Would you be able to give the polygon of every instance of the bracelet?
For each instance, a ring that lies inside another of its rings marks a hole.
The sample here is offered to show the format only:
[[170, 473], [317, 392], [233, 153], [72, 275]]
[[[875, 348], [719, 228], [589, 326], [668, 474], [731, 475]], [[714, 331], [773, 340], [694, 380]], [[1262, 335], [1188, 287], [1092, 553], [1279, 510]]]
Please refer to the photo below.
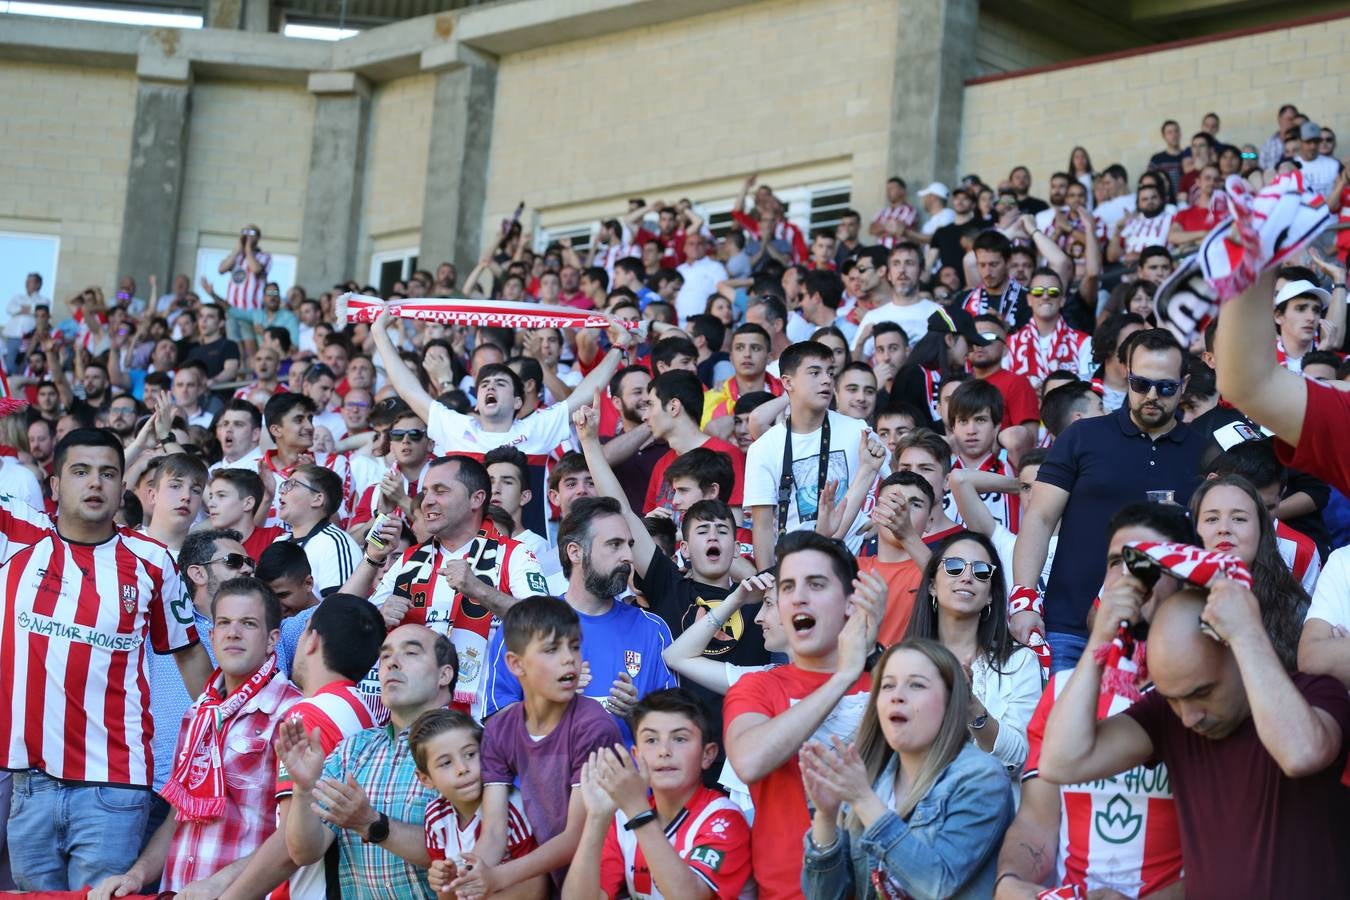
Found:
[[704, 620], [713, 624], [714, 626], [714, 631], [719, 630], [725, 625], [725, 622], [717, 618], [715, 613], [710, 611], [705, 617]]
[[379, 569], [383, 567], [383, 562], [374, 560], [367, 555], [369, 554], [363, 554], [364, 562], [374, 568]]
[[623, 826], [625, 830], [631, 832], [657, 819], [657, 815], [655, 811], [649, 809], [626, 821]]

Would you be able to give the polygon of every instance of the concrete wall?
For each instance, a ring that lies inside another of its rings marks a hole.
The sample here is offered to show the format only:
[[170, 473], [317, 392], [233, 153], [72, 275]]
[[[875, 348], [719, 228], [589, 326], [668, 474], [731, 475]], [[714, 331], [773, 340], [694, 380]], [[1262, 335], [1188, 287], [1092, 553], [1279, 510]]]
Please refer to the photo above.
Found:
[[1033, 172], [1033, 192], [1042, 193], [1052, 172], [1064, 168], [1072, 145], [1084, 145], [1098, 170], [1114, 162], [1123, 162], [1132, 178], [1144, 170], [1151, 155], [1161, 149], [1160, 124], [1169, 117], [1182, 123], [1184, 144], [1208, 111], [1219, 112], [1222, 124], [1220, 138], [1229, 143], [1263, 143], [1275, 129], [1275, 115], [1280, 104], [1291, 101], [1317, 121], [1345, 134], [1350, 128], [1350, 17], [1289, 29], [1283, 29], [968, 86], [965, 95], [960, 172], [977, 172], [992, 184], [1004, 178], [1013, 164], [1026, 164]]
[[827, 164], [852, 181], [856, 204], [868, 215], [882, 203], [894, 47], [901, 5], [887, 0], [781, 0], [506, 56], [500, 60], [485, 228], [490, 230], [522, 200], [545, 221], [572, 219], [591, 207], [619, 212], [626, 196], [690, 195], [695, 201], [731, 197], [743, 176], [759, 170], [777, 188], [773, 173]]
[[256, 223], [264, 235], [262, 246], [273, 253], [296, 253], [300, 237], [314, 113], [314, 98], [304, 87], [276, 83], [198, 82], [193, 86], [187, 155], [175, 266], [176, 271], [192, 274], [199, 246], [232, 247], [241, 227], [247, 223]]
[[1017, 21], [1001, 17], [989, 10], [981, 9], [975, 47], [976, 65], [975, 75], [984, 76], [1057, 63], [1080, 55], [1074, 48], [1046, 36], [1043, 32]]
[[[0, 230], [54, 234], [61, 239], [57, 281], [43, 290], [59, 300], [97, 283], [107, 291], [115, 290], [118, 249], [131, 147], [131, 127], [135, 113], [136, 78], [133, 72], [22, 63], [0, 63], [0, 148], [4, 174], [0, 187]], [[21, 291], [22, 285], [0, 285], [10, 295]]]
[[377, 86], [372, 96], [362, 229], [363, 260], [356, 266], [357, 275], [364, 280], [371, 252], [417, 246], [423, 211], [434, 83], [434, 76], [428, 74], [397, 79]]

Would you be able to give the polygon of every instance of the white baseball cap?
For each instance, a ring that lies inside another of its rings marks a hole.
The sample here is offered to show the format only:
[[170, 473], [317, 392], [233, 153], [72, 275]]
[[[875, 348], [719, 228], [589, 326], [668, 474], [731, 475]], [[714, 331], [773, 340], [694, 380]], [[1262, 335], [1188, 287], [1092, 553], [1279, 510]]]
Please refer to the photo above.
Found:
[[1330, 293], [1309, 281], [1301, 279], [1287, 282], [1274, 298], [1275, 308], [1286, 302], [1300, 296], [1312, 296], [1318, 298], [1324, 310], [1329, 306], [1331, 297]]
[[949, 190], [945, 184], [938, 182], [932, 182], [918, 193], [919, 198], [931, 195], [937, 196], [944, 200], [949, 199]]

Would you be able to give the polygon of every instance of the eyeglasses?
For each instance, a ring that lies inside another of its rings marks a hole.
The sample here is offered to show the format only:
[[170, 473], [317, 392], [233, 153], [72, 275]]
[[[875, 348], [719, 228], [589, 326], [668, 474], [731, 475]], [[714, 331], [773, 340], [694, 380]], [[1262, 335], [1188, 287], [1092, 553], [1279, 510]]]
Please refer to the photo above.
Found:
[[203, 565], [209, 565], [219, 562], [223, 562], [227, 568], [237, 571], [246, 567], [251, 570], [256, 569], [256, 564], [254, 560], [247, 555], [236, 553], [227, 553], [221, 557], [209, 560]]
[[362, 401], [354, 401], [346, 400], [343, 405], [345, 407], [350, 407], [362, 409], [370, 407], [370, 403]]
[[1043, 287], [1039, 286], [1030, 288], [1028, 292], [1032, 297], [1040, 297], [1047, 296], [1051, 298], [1055, 298], [1061, 296], [1061, 290], [1057, 287]]
[[1241, 152], [1241, 158], [1245, 160], [1254, 160], [1258, 158], [1258, 154], [1250, 152]]
[[989, 562], [979, 561], [969, 561], [960, 557], [946, 557], [941, 560], [943, 569], [947, 575], [954, 578], [959, 577], [969, 568], [973, 576], [977, 581], [984, 582], [990, 581], [997, 567]]
[[1159, 398], [1169, 398], [1177, 394], [1182, 385], [1182, 381], [1170, 379], [1153, 380], [1131, 374], [1127, 378], [1130, 391], [1146, 396], [1156, 387]]
[[389, 433], [389, 438], [391, 442], [400, 442], [406, 439], [415, 442], [421, 441], [425, 438], [427, 433], [425, 429], [392, 429]]
[[291, 477], [282, 482], [279, 488], [279, 492], [285, 494], [291, 492], [297, 485], [302, 486], [317, 494], [321, 494], [323, 492], [299, 478]]

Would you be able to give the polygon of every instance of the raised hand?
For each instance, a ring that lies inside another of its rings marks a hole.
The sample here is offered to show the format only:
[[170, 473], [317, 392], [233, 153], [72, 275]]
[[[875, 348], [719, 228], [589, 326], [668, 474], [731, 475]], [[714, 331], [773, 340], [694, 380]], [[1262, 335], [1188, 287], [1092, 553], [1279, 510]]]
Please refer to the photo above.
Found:
[[325, 755], [322, 748], [319, 728], [307, 733], [300, 718], [291, 718], [278, 725], [275, 741], [275, 747], [278, 758], [296, 788], [306, 791], [313, 790], [321, 778]]

